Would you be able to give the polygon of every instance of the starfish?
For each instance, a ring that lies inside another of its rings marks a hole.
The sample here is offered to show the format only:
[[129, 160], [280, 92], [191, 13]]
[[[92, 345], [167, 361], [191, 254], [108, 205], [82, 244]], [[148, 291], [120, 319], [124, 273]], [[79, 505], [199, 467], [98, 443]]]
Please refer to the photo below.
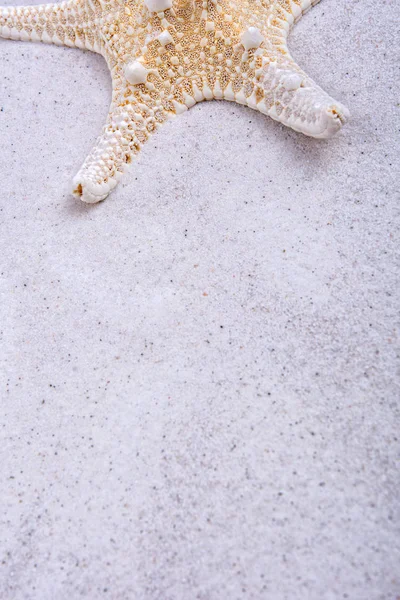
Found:
[[349, 116], [348, 110], [322, 90], [293, 60], [287, 46], [288, 33], [292, 25], [319, 0], [67, 0], [59, 4], [0, 8], [0, 37], [49, 43], [91, 50], [105, 56], [112, 78], [112, 99], [106, 123], [97, 142], [74, 179], [73, 193], [85, 202], [94, 203], [106, 198], [150, 134], [171, 117], [180, 114], [202, 100], [224, 99], [249, 106], [302, 133], [317, 138], [329, 138], [339, 130]]

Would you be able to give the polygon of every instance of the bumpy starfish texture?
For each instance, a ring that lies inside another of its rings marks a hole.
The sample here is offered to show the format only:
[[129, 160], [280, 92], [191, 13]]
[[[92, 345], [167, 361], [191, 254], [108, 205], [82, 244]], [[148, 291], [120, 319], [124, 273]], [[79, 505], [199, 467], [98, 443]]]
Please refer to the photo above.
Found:
[[74, 180], [74, 194], [91, 203], [103, 200], [116, 185], [126, 167], [150, 135], [165, 121], [204, 100], [223, 99], [247, 105], [300, 132], [318, 138], [329, 138], [339, 130], [348, 117], [348, 109], [331, 98], [304, 73], [292, 58], [287, 47], [287, 36], [291, 26], [319, 0], [68, 0], [62, 3], [22, 7], [0, 8], [0, 37], [45, 42], [91, 50], [104, 55], [111, 72], [113, 85], [112, 100], [106, 124], [101, 135]]

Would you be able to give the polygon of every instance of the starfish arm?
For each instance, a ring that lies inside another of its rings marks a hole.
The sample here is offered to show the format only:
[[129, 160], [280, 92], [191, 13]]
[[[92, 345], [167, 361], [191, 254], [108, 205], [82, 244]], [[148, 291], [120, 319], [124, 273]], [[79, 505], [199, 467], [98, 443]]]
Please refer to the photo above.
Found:
[[160, 97], [158, 93], [150, 83], [148, 88], [145, 84], [130, 85], [122, 75], [113, 77], [113, 96], [106, 123], [92, 150], [84, 162], [73, 182], [73, 194], [88, 203], [95, 203], [105, 199], [117, 184], [132, 159], [140, 150], [143, 144], [156, 129], [169, 118], [174, 115], [173, 108], [168, 106]]
[[332, 98], [317, 85], [312, 79], [307, 76], [291, 58], [289, 56], [266, 62], [255, 78], [254, 83], [260, 99], [253, 107], [294, 130], [315, 138], [330, 138], [338, 132], [349, 117], [349, 112], [347, 108]]
[[68, 0], [61, 3], [55, 3], [32, 6], [6, 7], [0, 7], [0, 37], [15, 40], [41, 42], [80, 48], [101, 52], [96, 36], [92, 33], [90, 5], [80, 0]]
[[259, 23], [261, 30], [253, 26], [243, 29], [239, 38], [240, 44], [235, 45], [234, 66], [230, 76], [233, 86], [228, 89], [229, 95], [224, 90], [224, 97], [246, 105], [263, 113], [303, 134], [317, 138], [330, 138], [338, 132], [349, 117], [349, 111], [343, 105], [332, 98], [317, 85], [296, 63], [291, 56], [287, 46], [287, 38], [291, 25], [320, 0], [276, 0], [270, 7], [265, 21]]
[[255, 92], [247, 99], [245, 103], [295, 130], [316, 138], [330, 138], [338, 132], [349, 117], [349, 112], [347, 108], [332, 98], [317, 85], [296, 63], [291, 56], [287, 44], [287, 37], [292, 26], [311, 8], [317, 4], [320, 0], [277, 0], [272, 4], [264, 33], [270, 45], [261, 58], [261, 68], [255, 70], [253, 82]]

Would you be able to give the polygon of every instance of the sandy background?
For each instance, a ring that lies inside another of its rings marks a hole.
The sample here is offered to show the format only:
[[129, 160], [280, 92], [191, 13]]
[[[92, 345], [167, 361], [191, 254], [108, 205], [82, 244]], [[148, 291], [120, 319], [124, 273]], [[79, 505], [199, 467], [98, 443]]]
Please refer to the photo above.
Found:
[[317, 82], [351, 109], [352, 119], [335, 140], [324, 142], [308, 139], [246, 108], [224, 102], [203, 103], [170, 123], [153, 136], [116, 191], [101, 206], [85, 206], [69, 196], [72, 179], [101, 129], [110, 102], [110, 80], [104, 60], [90, 52], [0, 40], [0, 115], [1, 389], [0, 452], [1, 525], [0, 596], [2, 600], [65, 600], [109, 598], [113, 600], [395, 600], [400, 596], [399, 433], [399, 258], [398, 254], [399, 106], [398, 6], [396, 0], [324, 0], [295, 27], [290, 44], [294, 56]]

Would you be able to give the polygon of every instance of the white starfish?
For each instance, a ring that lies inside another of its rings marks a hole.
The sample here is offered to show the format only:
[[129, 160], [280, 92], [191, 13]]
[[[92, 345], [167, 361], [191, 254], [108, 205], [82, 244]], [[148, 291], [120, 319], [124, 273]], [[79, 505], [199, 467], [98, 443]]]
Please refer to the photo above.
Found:
[[0, 37], [67, 45], [95, 51], [104, 56], [111, 72], [113, 87], [112, 100], [108, 117], [102, 133], [74, 180], [74, 194], [91, 203], [103, 200], [115, 186], [127, 165], [151, 133], [170, 117], [181, 113], [202, 100], [223, 99], [245, 104], [305, 134], [318, 138], [329, 138], [339, 130], [348, 116], [347, 109], [331, 98], [304, 73], [292, 58], [287, 47], [287, 36], [290, 28], [317, 0], [68, 0], [62, 3], [36, 6], [0, 8]]

